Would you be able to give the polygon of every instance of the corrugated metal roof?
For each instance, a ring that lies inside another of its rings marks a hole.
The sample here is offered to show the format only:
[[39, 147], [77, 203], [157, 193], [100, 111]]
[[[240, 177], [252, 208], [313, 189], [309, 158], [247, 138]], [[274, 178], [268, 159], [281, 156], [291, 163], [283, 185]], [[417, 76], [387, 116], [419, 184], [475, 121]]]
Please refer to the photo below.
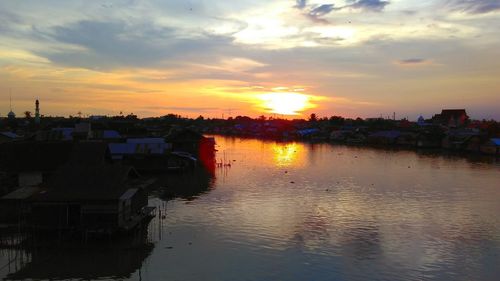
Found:
[[36, 171], [49, 172], [54, 170], [68, 161], [70, 157], [73, 147], [73, 143], [69, 142], [13, 142], [0, 145], [0, 169], [11, 172], [17, 173], [21, 172]]
[[113, 130], [104, 130], [103, 133], [103, 138], [121, 138], [121, 136], [117, 131]]
[[135, 138], [131, 139], [127, 139], [127, 143], [142, 144], [156, 144], [165, 143], [165, 139], [163, 138]]
[[175, 155], [180, 157], [190, 159], [188, 160], [195, 161], [196, 163], [197, 159], [198, 158], [196, 158], [192, 155], [186, 152], [180, 151], [174, 151], [170, 153], [173, 155]]
[[40, 190], [38, 187], [24, 187], [16, 190], [2, 197], [2, 199], [12, 200], [21, 199], [25, 199], [30, 197], [36, 193]]
[[108, 145], [111, 154], [134, 154], [136, 151], [136, 144], [130, 143], [111, 143]]
[[62, 132], [63, 138], [63, 140], [71, 140], [73, 139], [72, 135], [74, 131], [74, 128], [52, 128], [51, 131], [57, 131]]
[[318, 132], [319, 132], [319, 129], [315, 128], [310, 128], [312, 129], [306, 129], [298, 130], [297, 132], [298, 134], [303, 136], [311, 134]]
[[126, 200], [132, 198], [138, 190], [137, 188], [132, 188], [128, 189], [122, 196], [121, 194], [120, 200]]
[[71, 201], [94, 200], [113, 200], [118, 199], [130, 188], [131, 180], [138, 176], [134, 169], [128, 166], [115, 165], [82, 166], [78, 165], [66, 165], [58, 170], [45, 185], [50, 188], [45, 192], [41, 192], [34, 195], [31, 199], [37, 201]]
[[171, 144], [163, 143], [110, 143], [109, 146], [110, 152], [112, 155], [116, 155], [121, 154], [121, 155], [146, 153], [147, 154], [164, 154], [166, 151], [171, 149]]
[[11, 132], [0, 132], [0, 134], [6, 137], [14, 139], [20, 137], [16, 134]]
[[500, 146], [500, 138], [493, 138], [492, 137], [491, 142], [497, 146]]

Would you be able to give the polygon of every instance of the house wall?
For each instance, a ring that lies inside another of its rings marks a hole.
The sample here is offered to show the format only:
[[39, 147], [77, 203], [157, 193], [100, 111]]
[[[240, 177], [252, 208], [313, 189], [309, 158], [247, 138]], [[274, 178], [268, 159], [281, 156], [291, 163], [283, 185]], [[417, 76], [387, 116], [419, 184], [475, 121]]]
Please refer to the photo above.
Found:
[[118, 206], [118, 224], [119, 226], [123, 226], [126, 221], [130, 218], [131, 214], [131, 199], [128, 199], [124, 200], [120, 200]]
[[30, 224], [37, 227], [46, 228], [61, 228], [67, 226], [67, 214], [66, 205], [58, 204], [34, 204], [31, 209]]
[[172, 150], [177, 151], [182, 151], [190, 153], [196, 157], [198, 157], [199, 151], [199, 142], [197, 141], [186, 142], [188, 141], [184, 142], [173, 142], [173, 146]]
[[117, 201], [108, 201], [106, 202], [89, 202], [82, 204], [82, 210], [81, 208], [82, 216], [82, 226], [87, 227], [114, 227], [118, 226], [119, 222], [119, 207]]
[[140, 210], [148, 204], [147, 194], [144, 190], [140, 188], [131, 198], [124, 200], [120, 200], [118, 207], [118, 225], [121, 226], [128, 220], [132, 217], [138, 214]]
[[495, 144], [488, 143], [480, 146], [480, 151], [485, 154], [492, 155], [499, 155], [500, 153], [500, 147], [493, 145]]
[[0, 223], [17, 223], [22, 217], [23, 204], [21, 200], [0, 200]]
[[43, 176], [41, 172], [21, 172], [18, 177], [18, 181], [19, 187], [36, 186], [42, 183], [43, 179]]
[[0, 144], [10, 142], [12, 141], [12, 139], [4, 136], [2, 135], [0, 135]]
[[148, 199], [147, 192], [140, 188], [136, 193], [131, 199], [131, 211], [132, 213], [136, 213], [142, 209], [144, 207], [148, 205]]
[[114, 227], [118, 226], [118, 206], [116, 201], [106, 201], [102, 202], [51, 202], [37, 203], [33, 204], [29, 222], [34, 226], [52, 229], [74, 227], [98, 228], [101, 227]]

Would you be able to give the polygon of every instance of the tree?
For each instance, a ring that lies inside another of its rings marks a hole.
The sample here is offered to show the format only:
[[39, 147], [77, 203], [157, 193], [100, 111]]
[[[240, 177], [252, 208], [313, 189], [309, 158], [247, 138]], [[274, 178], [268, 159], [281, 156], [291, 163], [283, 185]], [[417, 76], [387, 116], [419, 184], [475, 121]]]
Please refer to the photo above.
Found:
[[345, 120], [344, 119], [343, 117], [339, 116], [332, 116], [329, 118], [330, 124], [340, 126], [338, 125], [343, 125]]
[[311, 113], [310, 118], [309, 116], [309, 121], [312, 122], [317, 122], [318, 120], [317, 115], [315, 113]]
[[30, 111], [25, 111], [24, 114], [26, 119], [31, 119], [32, 116]]

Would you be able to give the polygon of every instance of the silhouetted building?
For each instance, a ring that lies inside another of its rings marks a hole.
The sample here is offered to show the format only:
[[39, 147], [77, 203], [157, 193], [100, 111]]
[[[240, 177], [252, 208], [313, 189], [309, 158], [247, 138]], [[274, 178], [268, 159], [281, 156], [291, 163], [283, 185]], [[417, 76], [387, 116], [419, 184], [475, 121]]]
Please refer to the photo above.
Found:
[[11, 110], [7, 115], [8, 119], [11, 120], [15, 120], [16, 116], [14, 112]]
[[442, 114], [436, 114], [432, 119], [434, 124], [438, 124], [443, 125], [450, 127], [457, 127], [462, 126], [469, 120], [469, 116], [467, 114], [465, 109], [443, 109], [441, 113]]
[[35, 124], [40, 124], [40, 115], [39, 100], [37, 99], [35, 103]]
[[139, 176], [135, 170], [129, 166], [105, 164], [95, 166], [67, 165], [58, 170], [47, 184], [45, 189], [30, 197], [31, 209], [29, 216], [28, 225], [40, 229], [73, 229], [85, 231], [93, 231], [107, 233], [113, 233], [117, 231], [127, 231], [137, 226], [145, 218], [149, 216], [150, 209], [145, 208], [148, 202], [146, 191], [139, 186]]
[[12, 142], [0, 145], [0, 171], [12, 175], [17, 178], [16, 186], [9, 187], [10, 190], [17, 187], [32, 186], [37, 186], [47, 178], [58, 168], [66, 163], [69, 159], [73, 147], [72, 143], [50, 142]]
[[197, 158], [206, 167], [210, 167], [214, 165], [215, 157], [215, 142], [214, 138], [208, 138], [199, 133], [189, 129], [183, 129], [181, 130], [172, 130], [165, 138], [167, 142], [172, 144], [172, 151], [177, 151], [186, 152], [191, 154]]
[[85, 140], [90, 139], [92, 135], [91, 124], [89, 123], [77, 123], [79, 124], [75, 124], [75, 126], [72, 136], [74, 140]]

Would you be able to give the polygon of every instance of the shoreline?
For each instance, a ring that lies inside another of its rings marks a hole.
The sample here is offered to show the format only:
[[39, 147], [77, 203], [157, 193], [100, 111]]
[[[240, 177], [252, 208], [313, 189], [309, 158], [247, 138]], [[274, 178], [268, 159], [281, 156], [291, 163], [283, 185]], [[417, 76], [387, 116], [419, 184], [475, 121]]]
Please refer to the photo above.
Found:
[[253, 139], [265, 142], [287, 143], [291, 143], [295, 142], [309, 144], [327, 144], [335, 146], [340, 146], [364, 148], [391, 151], [411, 151], [420, 154], [448, 156], [483, 162], [500, 162], [500, 154], [489, 154], [478, 151], [468, 151], [435, 147], [417, 147], [410, 145], [389, 145], [375, 144], [342, 142], [329, 140], [315, 140], [295, 138], [264, 137], [254, 136], [249, 136], [230, 134], [210, 133], [206, 133], [203, 135], [212, 136], [218, 136], [230, 138]]

